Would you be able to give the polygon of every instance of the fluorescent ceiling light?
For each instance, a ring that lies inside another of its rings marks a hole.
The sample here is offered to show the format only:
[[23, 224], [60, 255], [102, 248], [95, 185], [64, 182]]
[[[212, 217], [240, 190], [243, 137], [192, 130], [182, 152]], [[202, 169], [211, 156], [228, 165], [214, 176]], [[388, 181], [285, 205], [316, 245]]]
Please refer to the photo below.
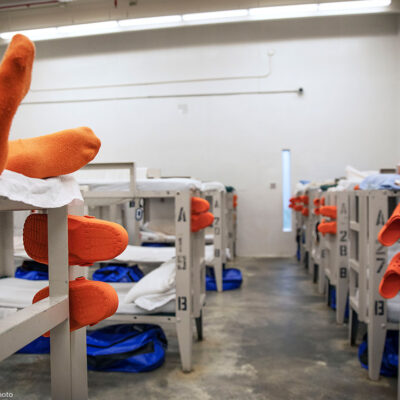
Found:
[[319, 4], [319, 11], [329, 11], [348, 10], [352, 10], [369, 8], [384, 7], [391, 5], [391, 0], [364, 0], [362, 1], [343, 1], [337, 2], [323, 3]]
[[139, 18], [123, 20], [119, 20], [118, 22], [119, 26], [126, 27], [134, 26], [153, 25], [165, 24], [178, 23], [182, 21], [182, 16], [178, 15], [171, 15], [167, 16], [154, 17], [144, 18]]
[[375, 13], [383, 11], [391, 4], [391, 0], [359, 0], [355, 1], [347, 1], [279, 6], [264, 7], [188, 14], [129, 19], [116, 21], [116, 20], [92, 23], [35, 29], [0, 33], [0, 38], [7, 41], [11, 39], [16, 33], [21, 33], [36, 41], [54, 39], [120, 32], [171, 27], [180, 27], [190, 25], [195, 25], [264, 20], [297, 18], [348, 14]]
[[11, 39], [15, 34], [19, 33], [24, 35], [28, 37], [32, 40], [41, 40], [46, 39], [56, 34], [57, 30], [54, 26], [49, 28], [45, 28], [28, 30], [24, 30], [12, 32], [8, 32], [2, 33], [0, 35], [1, 38], [5, 40], [11, 40]]
[[182, 15], [182, 19], [186, 22], [195, 21], [202, 21], [218, 19], [235, 18], [245, 17], [249, 14], [247, 9], [239, 9], [237, 10], [229, 10], [212, 12], [196, 13], [186, 14]]
[[317, 13], [318, 9], [318, 4], [314, 3], [315, 4], [306, 4], [283, 6], [277, 6], [254, 8], [249, 9], [249, 13], [250, 17], [257, 19], [269, 19], [288, 18], [292, 18], [302, 16], [308, 16], [312, 13]]
[[117, 21], [107, 21], [103, 22], [91, 23], [63, 26], [57, 27], [57, 32], [63, 34], [82, 34], [84, 35], [89, 34], [104, 33], [111, 29], [115, 29], [119, 27]]

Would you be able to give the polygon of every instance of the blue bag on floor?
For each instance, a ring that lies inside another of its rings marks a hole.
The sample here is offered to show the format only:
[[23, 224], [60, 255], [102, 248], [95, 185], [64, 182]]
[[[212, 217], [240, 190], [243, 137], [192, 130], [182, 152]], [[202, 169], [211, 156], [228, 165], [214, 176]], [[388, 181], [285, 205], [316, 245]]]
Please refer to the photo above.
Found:
[[[398, 370], [398, 362], [399, 340], [399, 335], [398, 331], [387, 330], [386, 339], [385, 343], [384, 350], [380, 372], [381, 376], [392, 377], [397, 376]], [[359, 347], [358, 356], [362, 367], [368, 370], [368, 349], [367, 334], [365, 334], [362, 342]]]
[[[165, 351], [167, 347], [167, 340], [163, 331], [159, 326], [147, 324], [119, 324], [87, 332], [87, 357], [89, 370], [106, 371], [132, 372], [134, 373], [151, 371], [162, 365], [165, 359]], [[40, 337], [18, 351], [18, 353], [33, 354], [45, 354], [50, 352], [50, 338]]]
[[20, 279], [33, 280], [48, 280], [48, 266], [34, 261], [25, 260], [21, 266], [17, 267], [15, 273], [15, 277]]
[[[243, 278], [240, 270], [233, 268], [227, 268], [223, 270], [223, 291], [232, 290], [240, 288]], [[214, 270], [213, 268], [207, 267], [206, 278], [206, 290], [211, 291], [216, 291], [217, 289], [215, 277]]]
[[165, 352], [167, 345], [167, 340], [163, 331], [158, 325], [139, 324], [135, 325], [120, 324], [106, 327], [88, 333], [87, 340], [87, 347], [88, 369], [100, 371], [139, 372], [145, 372], [153, 370], [162, 365], [165, 359]]
[[[331, 285], [330, 294], [330, 307], [334, 310], [336, 310], [336, 288], [332, 286]], [[347, 298], [346, 306], [345, 311], [345, 318], [348, 318], [349, 316], [349, 299]]]
[[125, 264], [110, 264], [97, 269], [93, 274], [92, 279], [96, 281], [111, 282], [138, 282], [144, 275], [140, 268], [137, 265], [129, 267]]

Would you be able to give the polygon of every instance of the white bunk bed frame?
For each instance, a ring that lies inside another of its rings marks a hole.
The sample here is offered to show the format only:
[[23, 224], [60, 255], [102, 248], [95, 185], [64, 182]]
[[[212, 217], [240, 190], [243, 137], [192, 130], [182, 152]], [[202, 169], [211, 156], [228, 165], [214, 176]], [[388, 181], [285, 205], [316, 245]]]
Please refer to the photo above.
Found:
[[234, 189], [230, 192], [226, 192], [225, 196], [226, 200], [225, 202], [226, 206], [225, 208], [226, 212], [226, 216], [225, 220], [227, 235], [227, 241], [226, 246], [229, 250], [231, 258], [233, 259], [236, 257], [237, 245], [237, 211], [233, 205], [233, 196], [236, 194]]
[[[355, 191], [350, 194], [350, 235], [351, 247], [349, 264], [350, 272], [350, 305], [349, 328], [349, 339], [351, 346], [356, 344], [358, 322], [362, 322], [367, 325], [368, 339], [368, 374], [371, 380], [379, 380], [380, 371], [387, 330], [398, 330], [400, 324], [388, 321], [387, 301], [379, 293], [379, 285], [389, 262], [387, 247], [381, 245], [377, 238], [380, 230], [389, 217], [396, 203], [400, 197], [400, 193], [387, 190], [369, 190], [365, 191]], [[398, 399], [400, 399], [400, 393], [398, 389]]]
[[[68, 267], [68, 231], [67, 224], [68, 206], [46, 209], [40, 209], [48, 214], [49, 282], [49, 297], [14, 313], [0, 320], [0, 362], [49, 330], [51, 331], [50, 340], [50, 349], [51, 397], [56, 400], [88, 399], [86, 343], [86, 327], [70, 333], [69, 312], [69, 281], [78, 276], [84, 275], [82, 267]], [[13, 221], [13, 211], [36, 210], [41, 208], [0, 197], [0, 204], [0, 269], [0, 275], [5, 276], [13, 276], [14, 270]], [[81, 215], [82, 209], [77, 209], [75, 214]]]
[[90, 207], [93, 201], [96, 206], [101, 200], [105, 200], [104, 205], [109, 205], [110, 198], [116, 204], [131, 201], [136, 219], [140, 220], [143, 216], [143, 210], [139, 199], [164, 198], [173, 198], [175, 203], [176, 267], [176, 310], [174, 315], [115, 314], [106, 320], [130, 323], [153, 323], [157, 324], [172, 323], [176, 325], [182, 368], [184, 372], [190, 372], [192, 368], [193, 328], [195, 323], [199, 340], [203, 339], [203, 307], [205, 303], [205, 260], [204, 253], [205, 247], [204, 230], [195, 233], [191, 233], [191, 197], [200, 196], [200, 192], [196, 190], [139, 191], [136, 187], [135, 167], [134, 163], [95, 163], [86, 165], [85, 169], [130, 169], [130, 186], [129, 191], [92, 191], [88, 190], [83, 193], [86, 204]]
[[214, 256], [210, 266], [214, 268], [217, 289], [218, 293], [223, 291], [223, 269], [226, 262], [226, 251], [228, 239], [227, 227], [226, 220], [227, 216], [226, 209], [227, 202], [226, 201], [226, 190], [211, 189], [209, 190], [202, 190], [202, 196], [211, 198], [210, 210], [214, 216], [213, 228], [214, 238]]
[[[328, 305], [330, 305], [330, 298], [331, 288], [335, 286], [336, 292], [336, 322], [342, 325], [345, 321], [345, 313], [349, 290], [348, 266], [349, 258], [349, 191], [328, 191], [324, 194], [326, 206], [337, 206], [337, 216], [336, 220], [337, 226], [337, 234], [333, 235], [327, 234], [322, 236], [322, 247], [324, 252], [323, 263], [326, 286], [326, 295]], [[324, 218], [321, 214], [320, 219]]]

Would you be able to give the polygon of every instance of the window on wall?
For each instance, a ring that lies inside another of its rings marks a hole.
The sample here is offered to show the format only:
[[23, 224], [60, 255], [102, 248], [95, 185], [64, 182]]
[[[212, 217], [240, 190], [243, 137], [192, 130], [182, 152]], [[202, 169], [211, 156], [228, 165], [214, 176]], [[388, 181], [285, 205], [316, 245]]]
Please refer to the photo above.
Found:
[[289, 201], [291, 194], [291, 154], [289, 149], [283, 149], [282, 152], [282, 197], [283, 205], [282, 210], [283, 208], [283, 232], [290, 232], [292, 229], [292, 214], [291, 209], [287, 206], [289, 206]]

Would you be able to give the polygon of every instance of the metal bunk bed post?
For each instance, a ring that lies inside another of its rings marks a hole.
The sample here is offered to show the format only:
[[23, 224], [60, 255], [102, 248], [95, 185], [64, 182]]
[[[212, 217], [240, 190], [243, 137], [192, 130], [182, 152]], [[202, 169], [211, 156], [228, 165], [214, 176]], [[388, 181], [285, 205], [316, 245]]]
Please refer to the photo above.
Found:
[[192, 368], [193, 321], [192, 317], [193, 307], [193, 300], [192, 275], [194, 272], [192, 264], [191, 222], [191, 197], [189, 191], [176, 192], [175, 203], [176, 248], [176, 263], [177, 267], [176, 278], [176, 325], [183, 372], [190, 372]]
[[381, 245], [377, 238], [380, 230], [388, 218], [388, 191], [379, 191], [370, 191], [369, 202], [369, 273], [368, 298], [368, 371], [370, 379], [375, 380], [379, 380], [383, 352], [385, 343], [387, 326], [387, 305], [385, 299], [380, 296], [379, 291], [379, 284], [384, 273], [387, 262], [387, 248]]

